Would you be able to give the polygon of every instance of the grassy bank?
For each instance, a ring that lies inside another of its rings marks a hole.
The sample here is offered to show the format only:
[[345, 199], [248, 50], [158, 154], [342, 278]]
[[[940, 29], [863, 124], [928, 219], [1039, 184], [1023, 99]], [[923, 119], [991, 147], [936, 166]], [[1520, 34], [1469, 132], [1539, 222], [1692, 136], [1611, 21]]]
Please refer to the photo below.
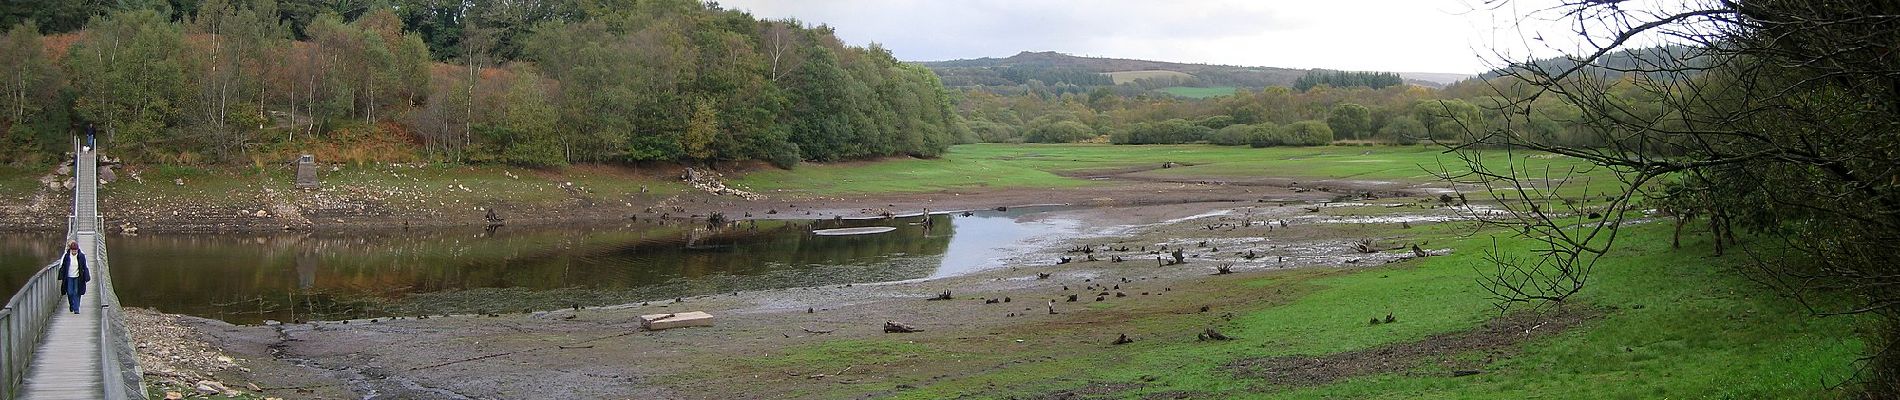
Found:
[[[1134, 312], [1083, 326], [1046, 326], [963, 339], [923, 341], [899, 337], [819, 343], [757, 361], [753, 368], [772, 370], [794, 365], [801, 371], [854, 366], [907, 371], [879, 381], [833, 386], [808, 395], [829, 397], [880, 391], [900, 398], [997, 397], [1028, 396], [1066, 391], [1108, 398], [1184, 395], [1196, 398], [1822, 398], [1848, 396], [1830, 387], [1851, 377], [1862, 343], [1853, 339], [1856, 321], [1846, 317], [1816, 319], [1788, 300], [1767, 293], [1726, 267], [1740, 260], [1710, 257], [1699, 243], [1675, 252], [1667, 248], [1667, 228], [1653, 224], [1631, 229], [1616, 254], [1598, 266], [1591, 286], [1565, 307], [1596, 310], [1602, 315], [1560, 333], [1535, 337], [1505, 350], [1457, 352], [1419, 359], [1397, 358], [1401, 373], [1346, 374], [1321, 385], [1288, 385], [1240, 374], [1225, 365], [1243, 360], [1280, 356], [1318, 357], [1424, 340], [1438, 334], [1471, 330], [1499, 314], [1473, 280], [1492, 241], [1488, 236], [1459, 238], [1457, 226], [1420, 227], [1418, 237], [1458, 249], [1454, 255], [1363, 269], [1311, 269], [1275, 272], [1247, 280], [1212, 281], [1215, 298], [1244, 298], [1223, 317], [1191, 312]], [[1203, 327], [1216, 327], [1235, 341], [1198, 341], [1194, 336]], [[1113, 347], [1105, 342], [1118, 330], [1138, 339], [1135, 343]], [[1455, 378], [1446, 365], [1466, 365], [1483, 373]], [[1502, 249], [1525, 254], [1527, 242], [1505, 240]], [[1055, 340], [1072, 334], [1108, 337], [1082, 342]], [[1367, 319], [1391, 313], [1398, 322], [1370, 325]], [[992, 365], [969, 374], [969, 365]]]
[[[1106, 184], [1087, 176], [1112, 175], [1141, 179], [1244, 180], [1271, 177], [1303, 181], [1330, 179], [1410, 183], [1434, 182], [1430, 170], [1461, 171], [1462, 163], [1435, 146], [1343, 146], [1254, 148], [1204, 145], [972, 144], [956, 146], [938, 159], [900, 159], [801, 165], [792, 170], [766, 169], [727, 174], [734, 186], [778, 197], [792, 197], [944, 192], [974, 192], [1006, 188], [1066, 188]], [[494, 166], [421, 165], [344, 165], [320, 173], [325, 187], [346, 190], [389, 207], [405, 210], [451, 209], [461, 211], [486, 204], [557, 204], [576, 197], [631, 207], [690, 190], [668, 168], [632, 168], [612, 166], [581, 166], [544, 170]], [[171, 204], [202, 204], [236, 209], [259, 206], [251, 198], [268, 188], [295, 196], [291, 169], [279, 166], [265, 169], [134, 165], [120, 170], [121, 181], [101, 188], [107, 199], [142, 199]], [[0, 168], [0, 195], [20, 200], [41, 189], [35, 179], [46, 171]], [[1589, 179], [1609, 183], [1607, 171], [1586, 169], [1576, 160], [1552, 157], [1517, 158], [1515, 162], [1526, 167], [1558, 173], [1580, 171]], [[1510, 162], [1502, 153], [1487, 154], [1487, 162], [1495, 166]], [[1168, 161], [1181, 164], [1173, 168], [1159, 168]]]
[[0, 166], [0, 195], [9, 198], [20, 198], [31, 195], [42, 187], [36, 179], [45, 172], [13, 166]]
[[[485, 209], [493, 208], [512, 221], [531, 221], [535, 219], [594, 218], [638, 211], [691, 189], [664, 171], [613, 166], [576, 166], [552, 171], [510, 167], [433, 164], [367, 164], [363, 165], [325, 165], [320, 173], [321, 190], [301, 190], [294, 188], [294, 172], [288, 167], [257, 168], [239, 167], [186, 167], [133, 165], [119, 170], [119, 180], [101, 187], [102, 206], [111, 218], [145, 229], [165, 230], [183, 226], [198, 230], [272, 229], [309, 222], [320, 224], [391, 224], [451, 225], [480, 223]], [[275, 219], [285, 209], [299, 210], [302, 218]], [[258, 210], [269, 210], [271, 218], [251, 214]]]
[[[1141, 177], [1172, 178], [1218, 178], [1239, 179], [1274, 177], [1301, 180], [1340, 179], [1423, 183], [1436, 180], [1431, 171], [1465, 171], [1463, 162], [1436, 146], [1336, 146], [1251, 148], [1243, 146], [1185, 145], [1027, 144], [973, 144], [954, 147], [940, 159], [897, 159], [874, 162], [804, 165], [794, 170], [766, 170], [751, 172], [736, 181], [739, 185], [768, 192], [852, 194], [965, 190], [1006, 187], [1070, 187], [1098, 184], [1075, 175], [1129, 173]], [[1556, 157], [1518, 157], [1515, 161], [1501, 152], [1486, 153], [1486, 164], [1498, 169], [1512, 162], [1522, 167], [1555, 174], [1574, 171], [1587, 178], [1610, 182], [1608, 170], [1587, 168], [1582, 161]], [[1170, 161], [1187, 165], [1161, 169], [1161, 165]]]
[[1217, 87], [1188, 87], [1177, 86], [1159, 89], [1157, 90], [1177, 96], [1194, 99], [1203, 99], [1207, 98], [1232, 95], [1236, 92], [1237, 88], [1229, 86]]

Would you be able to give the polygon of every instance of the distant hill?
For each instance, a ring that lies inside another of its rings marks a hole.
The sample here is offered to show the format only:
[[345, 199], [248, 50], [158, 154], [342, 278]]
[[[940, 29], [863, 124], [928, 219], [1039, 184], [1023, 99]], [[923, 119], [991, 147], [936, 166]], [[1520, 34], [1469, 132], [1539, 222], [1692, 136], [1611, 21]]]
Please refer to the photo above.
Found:
[[[1655, 70], [1684, 65], [1695, 67], [1706, 67], [1713, 61], [1694, 48], [1678, 45], [1629, 49], [1610, 52], [1582, 67], [1580, 71], [1600, 77], [1616, 76], [1635, 71]], [[1554, 74], [1573, 68], [1577, 68], [1580, 63], [1576, 56], [1560, 56], [1531, 61], [1527, 63], [1515, 64], [1513, 68], [1533, 68]], [[1496, 78], [1510, 72], [1510, 68], [1487, 71], [1476, 77], [1484, 79]], [[1670, 73], [1654, 73], [1658, 77], [1668, 77]]]
[[[1149, 78], [1169, 79], [1183, 86], [1257, 88], [1273, 86], [1289, 86], [1310, 70], [1302, 69], [1185, 63], [1114, 58], [1082, 57], [1050, 51], [1038, 52], [1026, 51], [1006, 58], [989, 57], [957, 60], [919, 62], [938, 73], [946, 86], [1001, 86], [1023, 84], [1032, 79], [1051, 85], [1064, 83], [1081, 86], [1101, 85], [1103, 81], [1083, 75], [1090, 74], [1107, 74], [1113, 84], [1126, 84], [1136, 79]], [[1466, 74], [1400, 72], [1409, 83], [1438, 87], [1470, 77]]]
[[[1139, 71], [1172, 71], [1190, 75], [1202, 85], [1256, 88], [1270, 86], [1289, 86], [1296, 79], [1305, 74], [1307, 70], [1266, 67], [1249, 67], [1110, 58], [1082, 57], [1054, 52], [1025, 52], [1006, 58], [984, 58], [927, 62], [920, 63], [938, 72], [944, 78], [946, 86], [977, 86], [1004, 83], [987, 79], [994, 71], [1008, 69], [1069, 71], [1099, 73]], [[1118, 78], [1116, 83], [1124, 83], [1123, 78]], [[1156, 76], [1173, 75], [1160, 72]], [[1042, 80], [1053, 85], [1056, 81]], [[1068, 82], [1081, 86], [1082, 82]]]
[[1025, 51], [1007, 58], [995, 58], [989, 57], [970, 59], [928, 62], [920, 63], [930, 67], [1022, 67], [1073, 68], [1089, 70], [1095, 72], [1109, 72], [1151, 70], [1172, 70], [1190, 73], [1216, 69], [1229, 70], [1233, 69], [1283, 73], [1295, 77], [1303, 74], [1305, 70], [1264, 67], [1245, 67], [1203, 64], [1196, 64], [1113, 58], [1082, 57], [1050, 51], [1038, 52]]
[[1441, 87], [1447, 85], [1473, 77], [1475, 74], [1444, 73], [1422, 72], [1397, 72], [1397, 74], [1404, 78], [1409, 82], [1422, 84], [1431, 83], [1426, 86], [1437, 86]]

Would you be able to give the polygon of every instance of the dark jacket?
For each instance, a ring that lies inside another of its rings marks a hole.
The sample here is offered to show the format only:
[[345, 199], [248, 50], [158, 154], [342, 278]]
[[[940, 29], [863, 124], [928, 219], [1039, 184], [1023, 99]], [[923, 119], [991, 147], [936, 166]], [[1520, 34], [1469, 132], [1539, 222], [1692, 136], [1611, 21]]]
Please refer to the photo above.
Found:
[[[79, 270], [77, 279], [79, 279], [78, 294], [82, 295], [86, 294], [87, 287], [85, 283], [89, 282], [91, 278], [85, 255], [82, 253], [78, 253], [72, 259], [78, 259], [77, 267]], [[70, 264], [67, 254], [61, 254], [62, 263], [57, 275], [60, 280], [61, 295], [67, 295], [66, 290], [66, 284], [65, 280], [68, 279]]]

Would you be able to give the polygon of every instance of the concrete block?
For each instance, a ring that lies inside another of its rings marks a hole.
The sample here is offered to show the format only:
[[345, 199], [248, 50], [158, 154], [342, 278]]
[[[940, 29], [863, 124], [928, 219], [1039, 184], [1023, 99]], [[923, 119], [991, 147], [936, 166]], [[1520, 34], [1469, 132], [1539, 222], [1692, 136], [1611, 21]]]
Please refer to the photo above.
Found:
[[713, 326], [713, 316], [707, 313], [698, 311], [690, 312], [642, 315], [638, 318], [643, 329], [648, 330], [660, 330], [685, 327], [700, 326]]

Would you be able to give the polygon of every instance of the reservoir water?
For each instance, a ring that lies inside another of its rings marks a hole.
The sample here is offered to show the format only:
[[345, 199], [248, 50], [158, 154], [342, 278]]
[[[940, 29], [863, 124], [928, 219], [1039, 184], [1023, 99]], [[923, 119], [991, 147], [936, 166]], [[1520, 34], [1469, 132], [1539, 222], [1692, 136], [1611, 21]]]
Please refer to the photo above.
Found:
[[[565, 307], [572, 304], [589, 306], [737, 291], [946, 277], [998, 266], [1002, 257], [1025, 249], [1038, 238], [1062, 237], [1078, 228], [1076, 221], [1040, 214], [1050, 207], [1017, 207], [1007, 212], [979, 211], [966, 215], [935, 214], [926, 225], [920, 216], [867, 220], [758, 220], [713, 227], [697, 222], [520, 228], [377, 231], [354, 233], [208, 234], [150, 234], [109, 236], [115, 286], [123, 304], [240, 323], [318, 320], [457, 312], [504, 312]], [[0, 283], [10, 295], [24, 279], [58, 254], [61, 233], [0, 233]], [[812, 234], [814, 229], [892, 227], [888, 233], [832, 236]]]

